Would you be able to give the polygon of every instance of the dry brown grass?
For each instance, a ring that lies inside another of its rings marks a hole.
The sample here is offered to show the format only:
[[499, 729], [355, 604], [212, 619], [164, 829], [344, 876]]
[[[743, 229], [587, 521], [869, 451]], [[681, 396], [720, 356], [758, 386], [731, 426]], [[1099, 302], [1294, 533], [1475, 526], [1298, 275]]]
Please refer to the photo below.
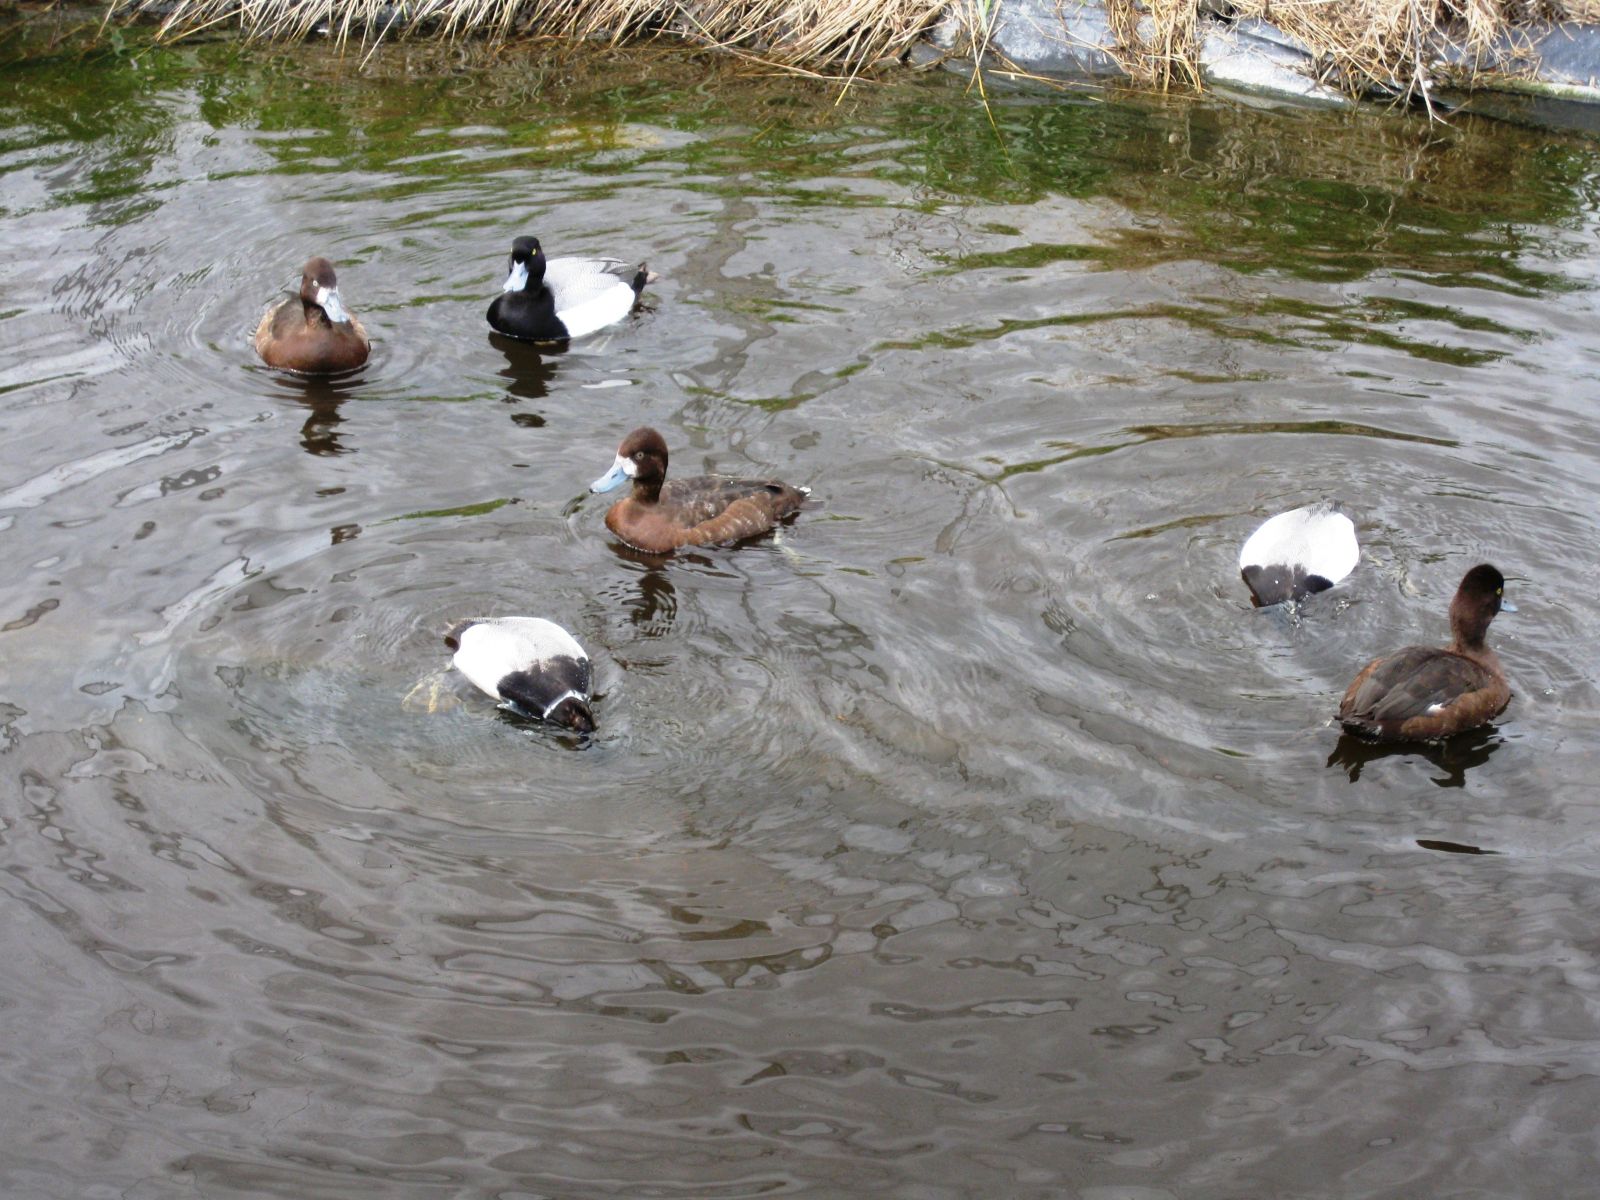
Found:
[[159, 15], [159, 37], [176, 38], [220, 26], [240, 29], [249, 36], [267, 39], [301, 39], [323, 29], [338, 42], [370, 45], [384, 38], [420, 34], [501, 39], [522, 35], [615, 43], [661, 35], [674, 36], [797, 69], [852, 75], [885, 61], [897, 61], [939, 19], [952, 18], [970, 46], [982, 44], [991, 0], [111, 0], [111, 15]]
[[[1600, 0], [1232, 0], [1220, 5], [1213, 0], [1208, 9], [1224, 7], [1237, 16], [1261, 18], [1280, 28], [1313, 55], [1324, 81], [1358, 94], [1383, 93], [1430, 104], [1429, 91], [1435, 81], [1436, 50], [1446, 41], [1470, 54], [1508, 43], [1506, 36], [1534, 21], [1600, 21]], [[1104, 0], [1123, 66], [1138, 81], [1161, 88], [1176, 82], [1198, 83], [1198, 13], [1203, 0]]]
[[1192, 0], [1105, 0], [1109, 26], [1116, 43], [1116, 55], [1123, 68], [1138, 83], [1165, 89], [1175, 82], [1199, 86], [1197, 34], [1198, 4]]
[[[500, 40], [524, 36], [614, 44], [665, 35], [804, 73], [849, 78], [880, 64], [897, 61], [939, 20], [957, 32], [953, 53], [977, 58], [987, 43], [990, 21], [1004, 0], [111, 0], [112, 14], [160, 14], [160, 36], [177, 37], [220, 25], [239, 28], [251, 37], [298, 40], [324, 29], [336, 42], [371, 46], [385, 38], [420, 34]], [[1323, 80], [1355, 93], [1379, 92], [1426, 102], [1434, 79], [1434, 51], [1443, 38], [1467, 50], [1483, 50], [1506, 33], [1533, 20], [1600, 21], [1600, 0], [1103, 0], [1123, 66], [1135, 80], [1150, 86], [1199, 85], [1198, 46], [1202, 6], [1269, 20], [1313, 54]]]

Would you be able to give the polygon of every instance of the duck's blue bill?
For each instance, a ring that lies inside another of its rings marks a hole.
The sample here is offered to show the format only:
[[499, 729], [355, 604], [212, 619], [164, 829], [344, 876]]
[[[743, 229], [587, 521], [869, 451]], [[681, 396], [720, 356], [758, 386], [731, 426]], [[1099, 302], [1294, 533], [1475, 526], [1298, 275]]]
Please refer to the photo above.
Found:
[[327, 315], [330, 321], [337, 323], [349, 323], [351, 319], [349, 313], [343, 306], [337, 288], [319, 287], [316, 293], [317, 302]]
[[612, 490], [628, 480], [628, 462], [619, 455], [609, 471], [591, 484], [589, 490], [593, 493], [602, 493]]

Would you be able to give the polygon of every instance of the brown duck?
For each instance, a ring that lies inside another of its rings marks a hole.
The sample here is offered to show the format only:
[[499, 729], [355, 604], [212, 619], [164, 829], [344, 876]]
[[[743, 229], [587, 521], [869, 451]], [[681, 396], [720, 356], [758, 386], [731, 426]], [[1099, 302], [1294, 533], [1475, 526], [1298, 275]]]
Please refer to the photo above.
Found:
[[668, 450], [663, 437], [652, 428], [639, 428], [628, 435], [621, 444], [611, 470], [589, 486], [592, 493], [604, 493], [631, 479], [632, 494], [614, 504], [607, 513], [606, 526], [625, 543], [646, 553], [667, 553], [683, 546], [734, 542], [763, 533], [801, 508], [810, 490], [773, 481], [704, 476], [667, 482]]
[[333, 263], [319, 255], [306, 262], [298, 295], [284, 299], [264, 315], [254, 335], [254, 346], [261, 358], [270, 366], [306, 374], [330, 374], [351, 370], [366, 362], [371, 347], [364, 327], [342, 306]]
[[1505, 579], [1497, 568], [1483, 563], [1466, 572], [1449, 607], [1453, 641], [1448, 648], [1412, 646], [1372, 661], [1351, 683], [1340, 704], [1339, 720], [1351, 732], [1382, 741], [1437, 740], [1486, 724], [1507, 706], [1511, 693], [1498, 658], [1485, 642], [1486, 631], [1501, 608], [1514, 613], [1515, 607], [1503, 600]]

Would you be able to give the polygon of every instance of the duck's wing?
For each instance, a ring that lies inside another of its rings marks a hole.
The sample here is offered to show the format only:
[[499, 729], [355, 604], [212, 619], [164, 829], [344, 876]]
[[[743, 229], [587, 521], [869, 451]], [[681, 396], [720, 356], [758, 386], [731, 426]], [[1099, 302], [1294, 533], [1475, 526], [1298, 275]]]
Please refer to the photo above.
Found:
[[703, 476], [669, 482], [663, 487], [661, 501], [672, 513], [674, 522], [694, 531], [693, 544], [709, 544], [739, 540], [764, 532], [784, 517], [801, 508], [807, 494], [805, 490], [774, 481]]
[[1439, 648], [1412, 646], [1373, 662], [1352, 682], [1340, 706], [1341, 720], [1379, 724], [1399, 723], [1418, 717], [1436, 714], [1474, 694], [1496, 689], [1497, 680], [1490, 670], [1470, 658]]
[[544, 282], [556, 296], [558, 309], [573, 303], [581, 303], [621, 283], [633, 290], [633, 281], [641, 267], [610, 258], [557, 258], [547, 260]]
[[253, 343], [258, 352], [265, 356], [267, 346], [276, 341], [281, 341], [305, 326], [304, 308], [297, 295], [286, 297], [273, 303], [264, 311], [254, 334]]
[[667, 481], [661, 491], [661, 502], [674, 512], [676, 520], [681, 524], [696, 525], [714, 519], [738, 501], [747, 500], [784, 515], [799, 508], [806, 495], [806, 491], [777, 481], [731, 478], [716, 476], [701, 476]]
[[643, 282], [634, 276], [635, 269], [615, 259], [554, 259], [546, 264], [545, 285], [552, 297], [556, 314], [572, 338], [576, 338], [622, 320], [631, 312]]

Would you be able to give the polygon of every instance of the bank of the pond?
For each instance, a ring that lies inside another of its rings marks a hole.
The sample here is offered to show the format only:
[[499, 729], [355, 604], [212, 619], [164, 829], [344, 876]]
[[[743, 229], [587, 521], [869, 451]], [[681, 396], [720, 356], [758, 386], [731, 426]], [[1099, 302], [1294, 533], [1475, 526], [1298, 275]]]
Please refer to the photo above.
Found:
[[[989, 59], [1003, 61], [1021, 73], [1049, 78], [1097, 78], [1125, 76], [1163, 88], [1178, 82], [1312, 103], [1343, 105], [1362, 100], [1416, 104], [1438, 117], [1454, 111], [1600, 130], [1600, 11], [1586, 1], [1533, 7], [1494, 3], [1474, 7], [1470, 22], [1451, 5], [1427, 6], [1408, 0], [1381, 0], [1367, 5], [1288, 4], [1251, 0], [1232, 6], [1197, 0], [1134, 7], [1132, 0], [1005, 0], [995, 5], [983, 48]], [[950, 53], [963, 54], [970, 43], [969, 22], [952, 17], [934, 33], [934, 40]]]
[[1376, 0], [1363, 4], [1328, 4], [1318, 0], [664, 0], [171, 0], [109, 0], [113, 17], [156, 19], [165, 38], [225, 27], [272, 40], [326, 36], [360, 46], [402, 36], [526, 38], [620, 42], [667, 36], [797, 70], [846, 78], [905, 61], [970, 63], [1060, 81], [1124, 77], [1156, 87], [1213, 87], [1303, 102], [1343, 104], [1362, 99], [1421, 105], [1437, 116], [1464, 108], [1494, 116], [1600, 128], [1600, 0], [1485, 0], [1475, 3]]

